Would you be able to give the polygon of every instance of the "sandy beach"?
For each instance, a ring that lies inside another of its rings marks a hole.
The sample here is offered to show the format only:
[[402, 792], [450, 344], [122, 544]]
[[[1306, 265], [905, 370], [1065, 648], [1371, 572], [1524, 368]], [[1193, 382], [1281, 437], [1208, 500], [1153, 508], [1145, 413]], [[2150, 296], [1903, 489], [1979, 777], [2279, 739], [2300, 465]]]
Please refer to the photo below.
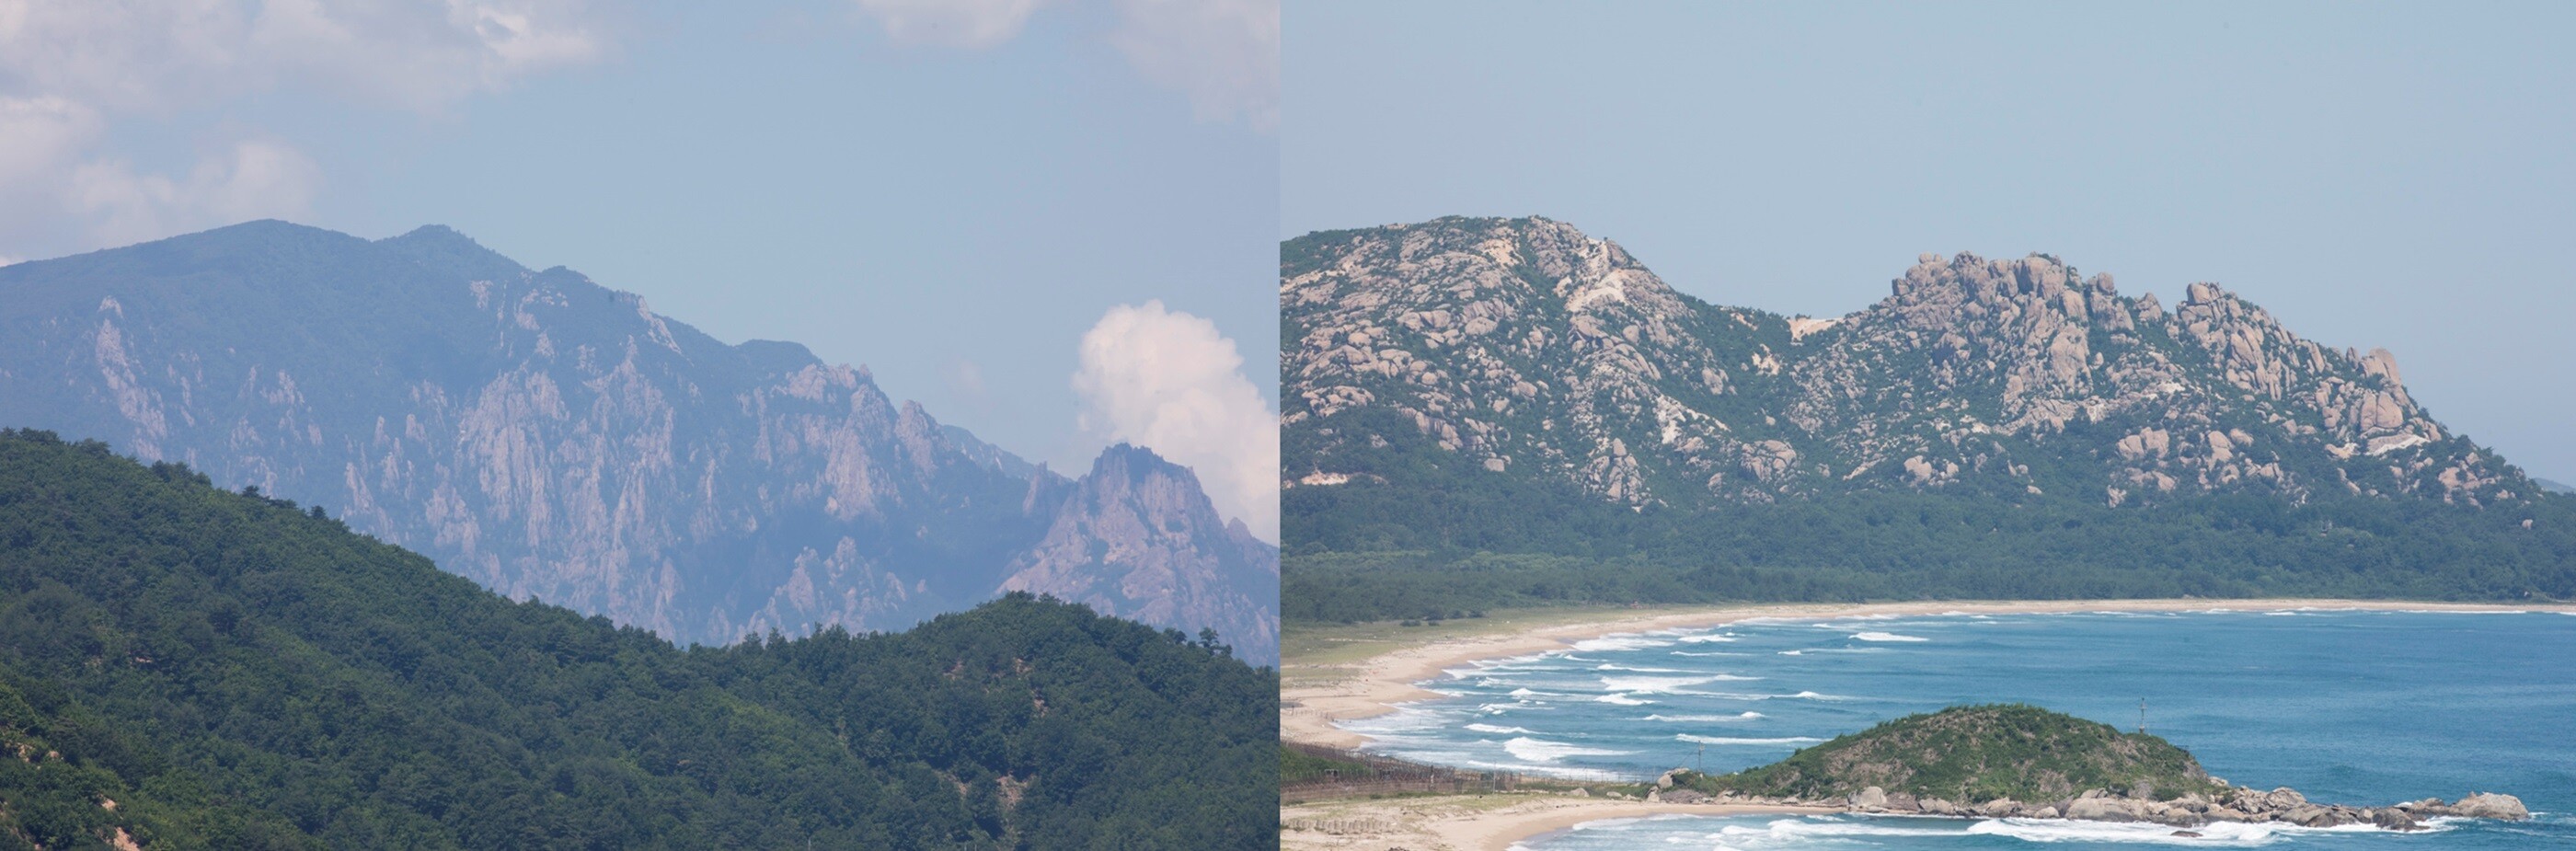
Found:
[[2297, 609], [2488, 611], [2576, 611], [2566, 604], [2525, 605], [2311, 599], [2217, 600], [2211, 599], [2136, 600], [1967, 602], [1945, 601], [1878, 604], [1798, 604], [1584, 613], [1503, 633], [1437, 637], [1350, 662], [1322, 663], [1289, 658], [1283, 664], [1281, 736], [1285, 740], [1341, 747], [1360, 747], [1367, 739], [1334, 726], [1336, 721], [1384, 714], [1400, 704], [1439, 697], [1414, 685], [1473, 661], [1568, 649], [1575, 642], [1612, 634], [1660, 630], [1713, 628], [1753, 618], [1827, 618], [1875, 615], [1975, 614], [2223, 610], [2250, 611]]
[[1741, 815], [1829, 813], [1830, 809], [1702, 804], [1686, 805], [1535, 795], [1485, 795], [1318, 802], [1282, 808], [1281, 848], [1350, 851], [1402, 848], [1411, 851], [1506, 851], [1520, 840], [1599, 820], [1672, 815], [1728, 816]]
[[[2213, 600], [2209, 599], [1807, 604], [1575, 612], [1560, 618], [1541, 616], [1486, 628], [1470, 623], [1467, 634], [1427, 634], [1418, 641], [1390, 640], [1385, 650], [1346, 660], [1318, 660], [1314, 654], [1292, 654], [1282, 665], [1282, 739], [1347, 748], [1366, 744], [1366, 738], [1335, 727], [1334, 722], [1392, 712], [1398, 704], [1440, 697], [1415, 685], [1474, 661], [1569, 649], [1574, 642], [1615, 634], [1718, 627], [1754, 618], [1820, 619], [1872, 615], [1973, 614], [2321, 609], [2427, 611], [2576, 611], [2567, 604], [2520, 605], [2318, 599]], [[1283, 807], [1282, 849], [1449, 849], [1453, 851], [1506, 851], [1517, 841], [1593, 821], [1666, 815], [1723, 815], [1821, 813], [1835, 810], [1728, 805], [1685, 805], [1538, 795], [1492, 795], [1317, 802]]]

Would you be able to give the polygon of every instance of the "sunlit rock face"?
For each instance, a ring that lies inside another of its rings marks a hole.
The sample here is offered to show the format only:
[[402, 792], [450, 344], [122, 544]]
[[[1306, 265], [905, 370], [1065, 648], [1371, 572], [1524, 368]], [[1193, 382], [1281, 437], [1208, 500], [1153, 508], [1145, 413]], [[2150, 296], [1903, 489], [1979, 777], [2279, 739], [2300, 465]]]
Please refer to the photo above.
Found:
[[[1041, 553], [1093, 484], [1025, 462], [880, 391], [866, 369], [824, 364], [799, 344], [761, 341], [728, 346], [568, 269], [529, 270], [442, 227], [375, 242], [278, 222], [258, 222], [149, 244], [0, 269], [0, 423], [101, 439], [147, 460], [181, 460], [221, 482], [321, 506], [360, 530], [433, 557], [444, 567], [512, 596], [540, 598], [687, 641], [721, 643], [773, 629], [795, 635], [825, 625], [894, 630], [1015, 587], [1081, 598], [1098, 609], [1192, 632], [1213, 625], [1247, 655], [1275, 654], [1277, 550], [1221, 532], [1132, 544], [1130, 561], [1071, 563]], [[1156, 558], [1171, 580], [1139, 583], [1115, 579]], [[1183, 469], [1165, 501], [1206, 500]], [[1240, 588], [1271, 576], [1267, 609]], [[1052, 567], [1044, 579], [1022, 576], [1039, 563]]]
[[2478, 506], [2531, 499], [2537, 488], [2518, 471], [2434, 421], [2405, 391], [2392, 354], [2331, 348], [2296, 336], [2259, 307], [2213, 284], [2194, 284], [2170, 311], [2151, 296], [2121, 296], [2107, 273], [2084, 276], [2059, 259], [1926, 255], [1891, 282], [1889, 297], [1845, 316], [1816, 319], [1708, 304], [1673, 290], [1614, 243], [1548, 219], [1445, 219], [1413, 225], [1318, 233], [1282, 246], [1284, 488], [1327, 487], [1371, 474], [1366, 458], [1399, 429], [1472, 470], [1565, 481], [1607, 500], [1640, 508], [1772, 501], [1871, 489], [1979, 489], [2134, 506], [2194, 494], [2252, 491], [2300, 502], [2332, 496], [2434, 500]]

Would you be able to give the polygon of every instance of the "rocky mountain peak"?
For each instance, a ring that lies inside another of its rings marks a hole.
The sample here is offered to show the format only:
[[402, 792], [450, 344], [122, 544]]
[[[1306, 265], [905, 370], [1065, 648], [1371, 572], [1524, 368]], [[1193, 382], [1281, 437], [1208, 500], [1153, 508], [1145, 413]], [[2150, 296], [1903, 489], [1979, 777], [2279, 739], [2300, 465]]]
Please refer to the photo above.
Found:
[[2193, 493], [2255, 491], [2299, 501], [2324, 497], [2429, 498], [2472, 504], [2528, 499], [2537, 489], [2482, 450], [2449, 434], [2408, 397], [2386, 352], [2358, 356], [2297, 337], [2263, 309], [2213, 283], [2193, 284], [2169, 314], [2153, 295], [2122, 297], [2109, 274], [2086, 276], [2055, 256], [1922, 255], [1879, 302], [1848, 315], [1821, 320], [1704, 304], [1674, 291], [1615, 245], [1549, 219], [1451, 219], [1413, 225], [1315, 234], [1283, 245], [1282, 310], [1294, 341], [1283, 362], [1286, 487], [1329, 487], [1374, 476], [1359, 459], [1413, 439], [1488, 475], [1553, 478], [1629, 506], [1790, 499], [1850, 490], [1969, 487], [2124, 504]]
[[1000, 591], [1033, 591], [1098, 607], [1134, 608], [1149, 623], [1178, 623], [1187, 632], [1192, 618], [1234, 639], [1240, 652], [1262, 659], [1276, 657], [1278, 552], [1252, 536], [1241, 521], [1227, 521], [1218, 514], [1189, 469], [1170, 462], [1144, 447], [1121, 443], [1105, 449], [1063, 502], [1041, 543], [1012, 560]]

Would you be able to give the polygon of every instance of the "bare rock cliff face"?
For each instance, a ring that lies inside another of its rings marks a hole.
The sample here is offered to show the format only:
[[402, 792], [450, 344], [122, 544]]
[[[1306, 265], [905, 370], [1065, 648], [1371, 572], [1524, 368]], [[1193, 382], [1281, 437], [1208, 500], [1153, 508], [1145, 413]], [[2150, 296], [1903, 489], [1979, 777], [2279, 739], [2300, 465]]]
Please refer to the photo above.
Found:
[[1253, 537], [1240, 521], [1228, 522], [1218, 515], [1192, 473], [1141, 448], [1120, 444], [1103, 453], [1062, 504], [1042, 541], [1014, 558], [1001, 590], [1041, 592], [1102, 609], [1129, 611], [1145, 622], [1168, 624], [1197, 620], [1251, 649], [1277, 648], [1279, 551]]
[[2538, 487], [2489, 452], [2446, 430], [2408, 396], [2391, 354], [2331, 348], [2296, 336], [2259, 307], [2212, 284], [2194, 284], [2171, 311], [2043, 254], [2010, 260], [1928, 255], [1892, 283], [1888, 298], [1847, 316], [1817, 320], [1707, 304], [1672, 290], [1616, 245], [1547, 219], [1447, 219], [1414, 225], [1315, 234], [1284, 244], [1280, 298], [1289, 336], [1283, 352], [1283, 488], [1328, 487], [1372, 474], [1345, 459], [1388, 443], [1386, 427], [1409, 428], [1446, 454], [1495, 474], [1555, 479], [1631, 507], [1772, 501], [1867, 489], [2006, 488], [2118, 506], [2194, 494], [2252, 492], [2302, 502], [2323, 497], [2422, 498], [2475, 506], [2532, 499]]
[[[773, 629], [793, 634], [828, 625], [889, 630], [996, 595], [1088, 486], [1013, 457], [880, 392], [865, 369], [825, 365], [795, 343], [723, 344], [567, 269], [530, 271], [441, 227], [375, 242], [283, 223], [260, 222], [133, 247], [0, 269], [0, 422], [106, 440], [147, 460], [183, 460], [220, 482], [325, 506], [358, 529], [431, 556], [444, 567], [514, 597], [536, 597], [689, 641], [720, 643]], [[1267, 631], [1241, 614], [1245, 601], [1097, 595], [1084, 598], [1103, 611], [1188, 630], [1214, 625], [1252, 655], [1275, 651], [1275, 614]], [[1091, 588], [1068, 566], [1053, 581], [1012, 586], [1067, 596]], [[1222, 566], [1259, 572], [1259, 546]]]

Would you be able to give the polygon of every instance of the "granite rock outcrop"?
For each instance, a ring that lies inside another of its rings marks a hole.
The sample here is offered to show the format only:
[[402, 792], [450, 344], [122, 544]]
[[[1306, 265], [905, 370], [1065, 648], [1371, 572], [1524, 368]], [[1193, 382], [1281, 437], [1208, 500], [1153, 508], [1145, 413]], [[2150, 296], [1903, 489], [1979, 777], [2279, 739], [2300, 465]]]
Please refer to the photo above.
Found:
[[2170, 310], [2153, 295], [2124, 296], [2108, 274], [2084, 275], [2054, 256], [1925, 255], [1891, 282], [1888, 297], [1845, 316], [1811, 319], [1706, 303], [1673, 289], [1615, 243], [1552, 220], [1447, 218], [1418, 224], [1318, 233], [1286, 243], [1282, 255], [1284, 488], [1326, 486], [1370, 473], [1348, 459], [1387, 444], [1388, 428], [1404, 428], [1471, 468], [1570, 484], [1601, 499], [1638, 508], [1774, 501], [1865, 490], [1998, 489], [2128, 507], [2210, 493], [2265, 493], [2297, 504], [2324, 498], [2417, 499], [2479, 507], [2533, 500], [2539, 486], [2486, 450], [2444, 427], [2407, 393], [2393, 354], [2328, 346], [2296, 335], [2262, 307], [2212, 283], [2193, 284]]

